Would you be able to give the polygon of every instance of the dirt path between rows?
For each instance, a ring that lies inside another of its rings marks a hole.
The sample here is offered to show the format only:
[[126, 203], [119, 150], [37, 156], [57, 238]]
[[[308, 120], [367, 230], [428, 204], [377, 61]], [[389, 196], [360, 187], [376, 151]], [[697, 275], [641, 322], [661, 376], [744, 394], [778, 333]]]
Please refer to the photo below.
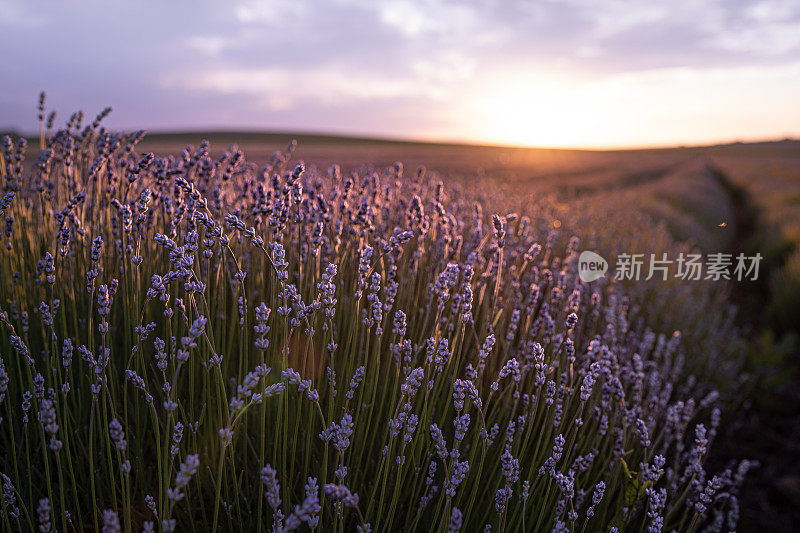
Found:
[[[742, 407], [730, 417], [711, 452], [711, 460], [714, 468], [723, 468], [732, 460], [745, 458], [758, 460], [761, 465], [747, 476], [741, 495], [741, 531], [755, 531], [791, 532], [800, 530], [800, 378], [796, 375], [782, 382], [770, 378], [783, 369], [763, 368], [765, 375]], [[758, 211], [746, 190], [738, 186], [721, 169], [708, 165], [708, 173], [727, 194], [734, 211], [735, 238], [729, 253], [753, 254], [751, 246], [758, 227]], [[732, 297], [739, 309], [738, 319], [746, 335], [755, 344], [759, 333], [769, 324], [764, 324], [764, 312], [768, 303], [769, 285], [769, 271], [760, 273], [758, 282], [732, 283]]]

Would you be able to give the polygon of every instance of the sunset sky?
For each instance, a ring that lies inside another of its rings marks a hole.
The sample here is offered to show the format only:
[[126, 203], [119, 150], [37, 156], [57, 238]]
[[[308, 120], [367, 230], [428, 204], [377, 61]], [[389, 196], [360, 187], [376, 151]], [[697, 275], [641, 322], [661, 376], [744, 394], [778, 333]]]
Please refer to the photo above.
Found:
[[575, 0], [531, 2], [491, 0], [475, 3], [431, 0], [233, 1], [147, 1], [143, 2], [0, 0], [0, 129], [36, 130], [36, 97], [42, 88], [63, 119], [79, 108], [92, 116], [108, 104], [115, 108], [107, 124], [114, 128], [161, 130], [215, 129], [310, 132], [549, 146], [603, 147], [667, 145], [800, 137], [800, 3], [795, 0], [737, 1], [661, 1]]

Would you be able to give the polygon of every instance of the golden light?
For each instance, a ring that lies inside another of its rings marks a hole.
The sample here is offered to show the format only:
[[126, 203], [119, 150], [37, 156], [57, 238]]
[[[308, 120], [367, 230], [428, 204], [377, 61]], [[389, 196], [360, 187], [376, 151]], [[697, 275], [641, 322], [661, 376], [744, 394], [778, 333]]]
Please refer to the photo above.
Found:
[[800, 87], [800, 63], [781, 66], [708, 68], [701, 70], [681, 67], [582, 77], [552, 74], [548, 71], [538, 72], [534, 69], [523, 73], [503, 67], [487, 73], [463, 94], [462, 115], [468, 122], [463, 129], [470, 137], [500, 144], [548, 147], [598, 148], [662, 146], [672, 144], [696, 144], [792, 136], [800, 117], [800, 106], [784, 106], [779, 114], [774, 111], [775, 102], [788, 102]]
[[606, 113], [593, 102], [592, 92], [578, 84], [569, 80], [550, 77], [500, 83], [474, 99], [475, 126], [482, 135], [493, 142], [505, 144], [540, 146], [581, 146], [596, 145], [598, 138], [602, 138], [607, 123]]

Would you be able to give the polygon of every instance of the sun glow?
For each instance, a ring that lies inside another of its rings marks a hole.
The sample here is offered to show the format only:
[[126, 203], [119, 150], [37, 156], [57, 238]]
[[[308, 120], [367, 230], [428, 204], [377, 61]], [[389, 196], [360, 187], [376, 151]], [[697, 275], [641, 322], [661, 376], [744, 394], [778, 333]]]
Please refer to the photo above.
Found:
[[505, 84], [489, 90], [475, 99], [476, 126], [488, 140], [498, 143], [543, 146], [575, 146], [596, 145], [598, 138], [602, 138], [606, 116], [591, 101], [579, 87], [564, 80], [550, 79]]
[[[754, 139], [792, 135], [800, 118], [800, 106], [788, 106], [779, 114], [775, 114], [773, 107], [775, 101], [788, 101], [793, 91], [800, 90], [800, 63], [787, 66], [707, 69], [703, 72], [687, 68], [656, 69], [587, 79], [528, 74], [521, 78], [512, 71], [484, 77], [488, 81], [474, 88], [471, 94], [469, 108], [472, 136], [496, 143], [535, 146], [601, 148], [634, 146], [653, 146], [673, 144], [679, 139], [687, 144]], [[742, 124], [747, 124], [747, 133], [742, 135]], [[770, 90], [762, 89], [766, 82]], [[752, 102], [743, 107], [740, 102]]]

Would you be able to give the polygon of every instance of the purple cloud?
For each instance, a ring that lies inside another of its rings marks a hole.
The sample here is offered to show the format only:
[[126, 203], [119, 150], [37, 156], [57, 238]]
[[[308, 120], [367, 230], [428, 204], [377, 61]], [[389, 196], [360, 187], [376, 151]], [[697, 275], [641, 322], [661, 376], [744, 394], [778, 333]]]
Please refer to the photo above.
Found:
[[[771, 69], [764, 78], [786, 80], [787, 89], [800, 84], [793, 76], [800, 54], [800, 6], [790, 0], [743, 1], [634, 3], [618, 0], [576, 0], [533, 2], [495, 0], [478, 5], [440, 0], [336, 0], [332, 2], [265, 0], [240, 0], [236, 2], [140, 2], [135, 5], [90, 1], [74, 4], [51, 1], [0, 0], [0, 44], [9, 52], [0, 57], [4, 80], [0, 101], [0, 127], [33, 130], [38, 90], [47, 89], [52, 106], [66, 114], [79, 107], [91, 114], [109, 104], [116, 108], [108, 122], [113, 127], [165, 129], [198, 128], [284, 129], [397, 136], [505, 140], [503, 135], [483, 133], [470, 116], [471, 108], [490, 105], [498, 87], [520, 86], [518, 107], [527, 107], [525, 93], [542, 94], [537, 79], [558, 78], [563, 87], [544, 94], [581, 93], [638, 75], [664, 83], [678, 75], [708, 79], [708, 72], [725, 69], [725, 80], [741, 73], [743, 83], [755, 83], [753, 69]], [[619, 83], [621, 99], [629, 86], [646, 93], [648, 89], [635, 81]], [[775, 124], [775, 136], [787, 132], [790, 115]], [[748, 136], [749, 126], [745, 120], [731, 136]], [[680, 130], [660, 142], [682, 142]], [[744, 97], [757, 99], [761, 91], [756, 86]], [[631, 144], [622, 132], [617, 132], [617, 142]], [[797, 106], [788, 100], [774, 105]], [[676, 76], [658, 76], [659, 70]]]

